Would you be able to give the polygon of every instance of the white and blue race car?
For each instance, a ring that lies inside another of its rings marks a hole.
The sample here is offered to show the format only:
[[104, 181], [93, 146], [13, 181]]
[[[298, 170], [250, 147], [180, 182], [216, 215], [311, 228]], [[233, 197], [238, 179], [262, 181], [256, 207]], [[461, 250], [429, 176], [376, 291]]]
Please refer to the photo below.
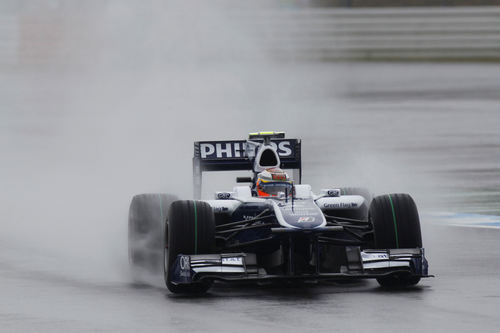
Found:
[[[143, 271], [162, 272], [169, 291], [176, 293], [197, 293], [207, 291], [214, 281], [308, 281], [376, 278], [380, 285], [387, 287], [416, 285], [423, 277], [428, 277], [428, 264], [423, 250], [418, 210], [409, 194], [391, 194], [372, 197], [369, 191], [361, 188], [328, 188], [314, 194], [310, 185], [302, 184], [301, 141], [297, 139], [287, 139], [282, 131], [251, 133], [248, 140], [194, 142], [193, 175], [195, 200], [178, 200], [169, 194], [140, 194], [132, 199], [129, 214], [129, 258], [133, 272]], [[236, 183], [248, 183], [228, 191], [216, 192], [214, 200], [200, 200], [203, 172], [245, 170], [253, 172], [253, 177], [238, 177]], [[292, 170], [296, 181], [289, 189], [264, 198], [255, 190], [258, 173], [273, 168]]]

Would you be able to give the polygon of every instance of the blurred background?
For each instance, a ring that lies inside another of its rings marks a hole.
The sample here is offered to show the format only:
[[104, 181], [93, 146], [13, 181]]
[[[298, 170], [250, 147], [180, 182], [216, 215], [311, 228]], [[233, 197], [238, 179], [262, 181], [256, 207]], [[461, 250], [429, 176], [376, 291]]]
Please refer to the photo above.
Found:
[[[114, 331], [138, 330], [142, 327], [127, 320], [128, 307], [138, 310], [121, 296], [133, 291], [117, 289], [114, 295], [106, 294], [125, 326], [88, 309], [98, 297], [80, 305], [89, 314], [57, 308], [52, 312], [43, 305], [49, 302], [73, 303], [46, 285], [65, 285], [79, 296], [100, 294], [104, 289], [86, 288], [88, 281], [98, 285], [128, 281], [126, 238], [128, 206], [134, 193], [170, 192], [191, 199], [193, 140], [241, 139], [253, 131], [279, 130], [303, 140], [304, 180], [316, 190], [327, 187], [366, 186], [376, 193], [409, 192], [419, 205], [426, 247], [442, 277], [456, 276], [456, 261], [449, 270], [438, 268], [451, 257], [439, 243], [459, 244], [476, 239], [480, 243], [495, 244], [496, 240], [477, 234], [438, 232], [432, 226], [453, 224], [494, 228], [500, 226], [500, 8], [498, 0], [330, 0], [143, 0], [0, 0], [0, 268], [2, 292], [9, 301], [0, 306], [1, 314], [15, 312], [7, 327], [23, 332], [34, 323], [22, 315], [55, 319], [39, 322], [42, 332], [74, 328], [66, 320], [77, 320], [82, 330], [102, 329], [110, 321]], [[205, 178], [206, 198], [214, 191], [233, 187], [234, 177], [216, 173]], [[450, 308], [450, 303], [439, 303], [464, 286], [457, 282], [448, 294], [423, 298]], [[26, 305], [17, 295], [22, 288], [39, 297]], [[28, 276], [43, 276], [47, 284], [19, 284]], [[483, 304], [484, 299], [471, 297], [468, 302], [449, 302], [456, 304]], [[495, 313], [480, 307], [495, 328]], [[147, 296], [137, 304], [147, 309], [149, 302], [161, 307]], [[463, 323], [463, 329], [478, 327], [479, 319]], [[455, 321], [443, 316], [441, 329]], [[458, 310], [456, 320], [470, 308]], [[420, 316], [434, 322], [423, 309]], [[385, 321], [371, 317], [381, 328]], [[155, 324], [164, 324], [159, 312]], [[496, 299], [488, 298], [486, 303], [493, 306]], [[59, 295], [47, 297], [43, 290]], [[479, 269], [480, 260], [471, 265]]]

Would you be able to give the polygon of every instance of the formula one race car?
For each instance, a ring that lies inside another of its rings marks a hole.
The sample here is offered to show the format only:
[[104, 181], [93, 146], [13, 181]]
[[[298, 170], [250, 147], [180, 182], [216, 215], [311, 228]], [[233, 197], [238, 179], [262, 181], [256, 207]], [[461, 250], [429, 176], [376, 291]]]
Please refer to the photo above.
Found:
[[[314, 195], [309, 185], [301, 184], [301, 141], [297, 139], [286, 139], [283, 132], [251, 133], [248, 140], [234, 141], [212, 141], [194, 142], [193, 172], [195, 200], [178, 200], [173, 196], [165, 194], [144, 194], [135, 196], [131, 203], [129, 215], [129, 257], [133, 272], [143, 271], [162, 272], [169, 291], [176, 293], [205, 292], [214, 281], [307, 281], [376, 278], [380, 285], [386, 287], [415, 285], [423, 278], [428, 276], [428, 265], [422, 245], [419, 217], [415, 203], [408, 194], [391, 194], [374, 197], [364, 188], [327, 188]], [[215, 192], [215, 200], [200, 200], [203, 171], [251, 170], [254, 177], [237, 177], [237, 183], [246, 183], [229, 191]], [[282, 169], [292, 170], [295, 176], [294, 183]]]

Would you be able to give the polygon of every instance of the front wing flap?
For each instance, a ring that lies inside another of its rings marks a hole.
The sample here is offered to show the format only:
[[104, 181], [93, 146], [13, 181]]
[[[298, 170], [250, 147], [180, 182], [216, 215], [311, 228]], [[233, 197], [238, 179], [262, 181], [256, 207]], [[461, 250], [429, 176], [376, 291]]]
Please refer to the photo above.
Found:
[[206, 279], [228, 281], [261, 281], [279, 279], [294, 279], [315, 280], [324, 279], [336, 280], [374, 278], [392, 274], [408, 274], [418, 277], [431, 277], [428, 273], [428, 263], [425, 257], [424, 248], [375, 250], [367, 249], [362, 250], [358, 247], [346, 247], [347, 265], [342, 267], [339, 273], [326, 273], [318, 272], [314, 274], [286, 275], [268, 275], [265, 269], [257, 267], [257, 259], [254, 253], [203, 254], [197, 255], [179, 255], [173, 265], [172, 284], [187, 284], [199, 282]]

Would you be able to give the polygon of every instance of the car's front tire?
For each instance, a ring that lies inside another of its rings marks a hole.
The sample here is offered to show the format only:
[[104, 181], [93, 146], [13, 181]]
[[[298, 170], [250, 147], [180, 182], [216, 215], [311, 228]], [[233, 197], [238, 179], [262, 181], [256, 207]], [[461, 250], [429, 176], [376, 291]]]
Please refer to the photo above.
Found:
[[215, 220], [213, 211], [211, 207], [208, 203], [201, 201], [183, 200], [173, 202], [170, 208], [167, 224], [165, 229], [164, 246], [164, 274], [167, 287], [172, 293], [202, 293], [207, 291], [211, 287], [211, 282], [196, 283], [190, 284], [176, 284], [172, 282], [172, 268], [179, 254], [191, 255], [192, 254], [209, 254], [215, 252]]
[[[420, 222], [417, 208], [414, 201], [410, 195], [406, 194], [391, 194], [375, 197], [372, 201], [369, 211], [369, 218], [373, 226], [374, 238], [374, 247], [378, 249], [415, 248], [422, 248], [422, 242]], [[387, 287], [408, 286], [415, 285], [420, 281], [419, 277], [412, 276], [409, 274], [401, 275], [390, 275], [376, 279], [382, 287]]]

